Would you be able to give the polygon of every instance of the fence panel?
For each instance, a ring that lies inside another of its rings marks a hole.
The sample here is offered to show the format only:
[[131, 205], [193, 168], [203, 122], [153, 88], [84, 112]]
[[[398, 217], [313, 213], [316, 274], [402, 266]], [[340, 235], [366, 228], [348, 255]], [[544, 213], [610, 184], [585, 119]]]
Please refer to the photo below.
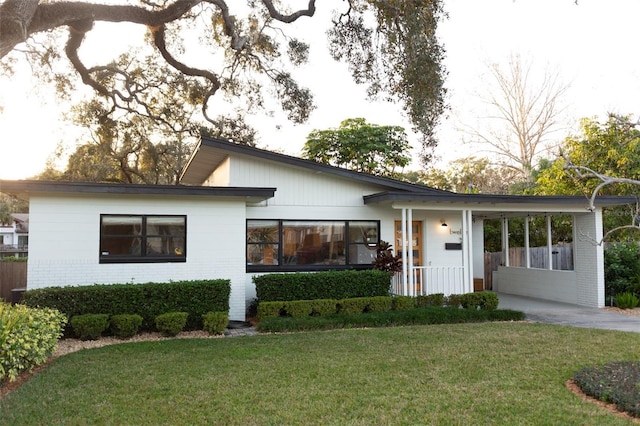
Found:
[[11, 302], [11, 291], [15, 288], [25, 288], [27, 285], [27, 262], [6, 262], [0, 261], [0, 298], [7, 302]]
[[[552, 268], [555, 270], [574, 270], [573, 255], [573, 248], [572, 244], [552, 246]], [[485, 289], [492, 289], [492, 272], [498, 270], [498, 266], [503, 265], [502, 252], [485, 253], [484, 259]], [[548, 248], [545, 246], [541, 247], [530, 247], [530, 268], [548, 269]], [[524, 247], [509, 247], [509, 265], [515, 267], [526, 267], [526, 252]]]

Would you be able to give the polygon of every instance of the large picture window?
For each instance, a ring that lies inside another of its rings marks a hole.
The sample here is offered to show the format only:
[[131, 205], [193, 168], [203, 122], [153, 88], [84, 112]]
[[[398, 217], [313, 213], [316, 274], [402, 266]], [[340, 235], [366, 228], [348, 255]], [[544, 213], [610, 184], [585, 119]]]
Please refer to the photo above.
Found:
[[100, 215], [100, 263], [168, 262], [186, 262], [186, 216], [138, 215]]
[[247, 271], [288, 271], [363, 268], [370, 268], [376, 255], [376, 246], [379, 241], [379, 221], [319, 221], [297, 220], [247, 220]]

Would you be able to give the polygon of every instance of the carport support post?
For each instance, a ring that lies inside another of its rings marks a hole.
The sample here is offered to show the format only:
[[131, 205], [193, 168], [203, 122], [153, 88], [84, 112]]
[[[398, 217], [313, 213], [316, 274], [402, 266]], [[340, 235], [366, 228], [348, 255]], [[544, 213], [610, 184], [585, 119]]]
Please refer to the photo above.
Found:
[[552, 241], [551, 217], [550, 215], [549, 215], [546, 216], [547, 239], [548, 264], [548, 270], [552, 270], [553, 268], [553, 264]]
[[403, 295], [408, 295], [408, 286], [407, 277], [408, 273], [407, 258], [407, 226], [406, 222], [407, 218], [407, 208], [402, 208], [401, 232], [402, 236], [401, 235], [402, 262], [402, 266], [403, 270], [402, 277]]
[[530, 268], [530, 249], [529, 230], [530, 218], [531, 217], [527, 216], [524, 222], [525, 234], [524, 242], [525, 240], [525, 250], [526, 268]]
[[509, 240], [508, 223], [508, 219], [505, 217], [503, 217], [502, 224], [502, 241], [503, 255], [504, 267], [510, 267], [509, 256]]

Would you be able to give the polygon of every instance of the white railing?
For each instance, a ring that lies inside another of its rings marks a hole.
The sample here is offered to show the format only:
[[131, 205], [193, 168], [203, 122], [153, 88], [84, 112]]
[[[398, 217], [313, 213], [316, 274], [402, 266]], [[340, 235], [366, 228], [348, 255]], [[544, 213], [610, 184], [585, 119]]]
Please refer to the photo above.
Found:
[[453, 294], [463, 294], [469, 291], [465, 290], [464, 279], [464, 267], [460, 266], [420, 266], [412, 268], [413, 280], [413, 288], [405, 288], [403, 284], [402, 273], [395, 274], [392, 279], [392, 293], [396, 295], [422, 295], [442, 293], [446, 296]]

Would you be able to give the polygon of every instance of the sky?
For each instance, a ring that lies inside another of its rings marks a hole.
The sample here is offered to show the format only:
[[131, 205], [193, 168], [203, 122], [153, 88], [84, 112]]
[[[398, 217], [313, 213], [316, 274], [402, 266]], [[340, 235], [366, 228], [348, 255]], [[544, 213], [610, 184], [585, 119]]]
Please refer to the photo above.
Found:
[[[637, 21], [640, 16], [640, 0], [579, 0], [577, 5], [571, 0], [444, 0], [449, 18], [439, 25], [438, 34], [446, 50], [445, 66], [448, 72], [446, 83], [449, 109], [438, 131], [437, 166], [446, 167], [447, 162], [478, 152], [478, 148], [462, 143], [468, 136], [460, 129], [464, 124], [475, 123], [487, 113], [479, 96], [487, 86], [487, 63], [505, 63], [510, 55], [517, 54], [532, 62], [535, 70], [555, 69], [564, 83], [570, 86], [563, 98], [565, 108], [563, 130], [555, 134], [560, 141], [570, 132], [576, 132], [578, 120], [584, 117], [605, 117], [608, 112], [640, 116], [640, 61], [637, 56]], [[383, 125], [402, 125], [408, 130], [412, 127], [403, 116], [400, 106], [392, 103], [366, 101], [365, 88], [351, 83], [346, 65], [333, 62], [327, 53], [325, 36], [330, 10], [343, 5], [341, 0], [324, 0], [318, 3], [317, 17], [293, 25], [291, 29], [311, 44], [311, 61], [296, 74], [314, 91], [317, 108], [306, 125], [294, 125], [281, 118], [253, 118], [262, 138], [258, 146], [299, 156], [307, 134], [314, 129], [335, 128], [345, 118], [364, 117], [368, 122]], [[0, 179], [25, 179], [42, 171], [48, 158], [60, 143], [73, 151], [79, 131], [63, 120], [62, 114], [67, 107], [59, 104], [51, 88], [39, 88], [27, 69], [11, 78], [0, 78]], [[121, 37], [97, 33], [92, 40], [98, 47], [106, 39], [119, 50], [126, 50], [132, 37], [142, 37], [142, 31], [128, 33], [121, 31]], [[410, 143], [417, 145], [417, 138], [409, 132]], [[415, 162], [412, 169], [421, 168]]]

